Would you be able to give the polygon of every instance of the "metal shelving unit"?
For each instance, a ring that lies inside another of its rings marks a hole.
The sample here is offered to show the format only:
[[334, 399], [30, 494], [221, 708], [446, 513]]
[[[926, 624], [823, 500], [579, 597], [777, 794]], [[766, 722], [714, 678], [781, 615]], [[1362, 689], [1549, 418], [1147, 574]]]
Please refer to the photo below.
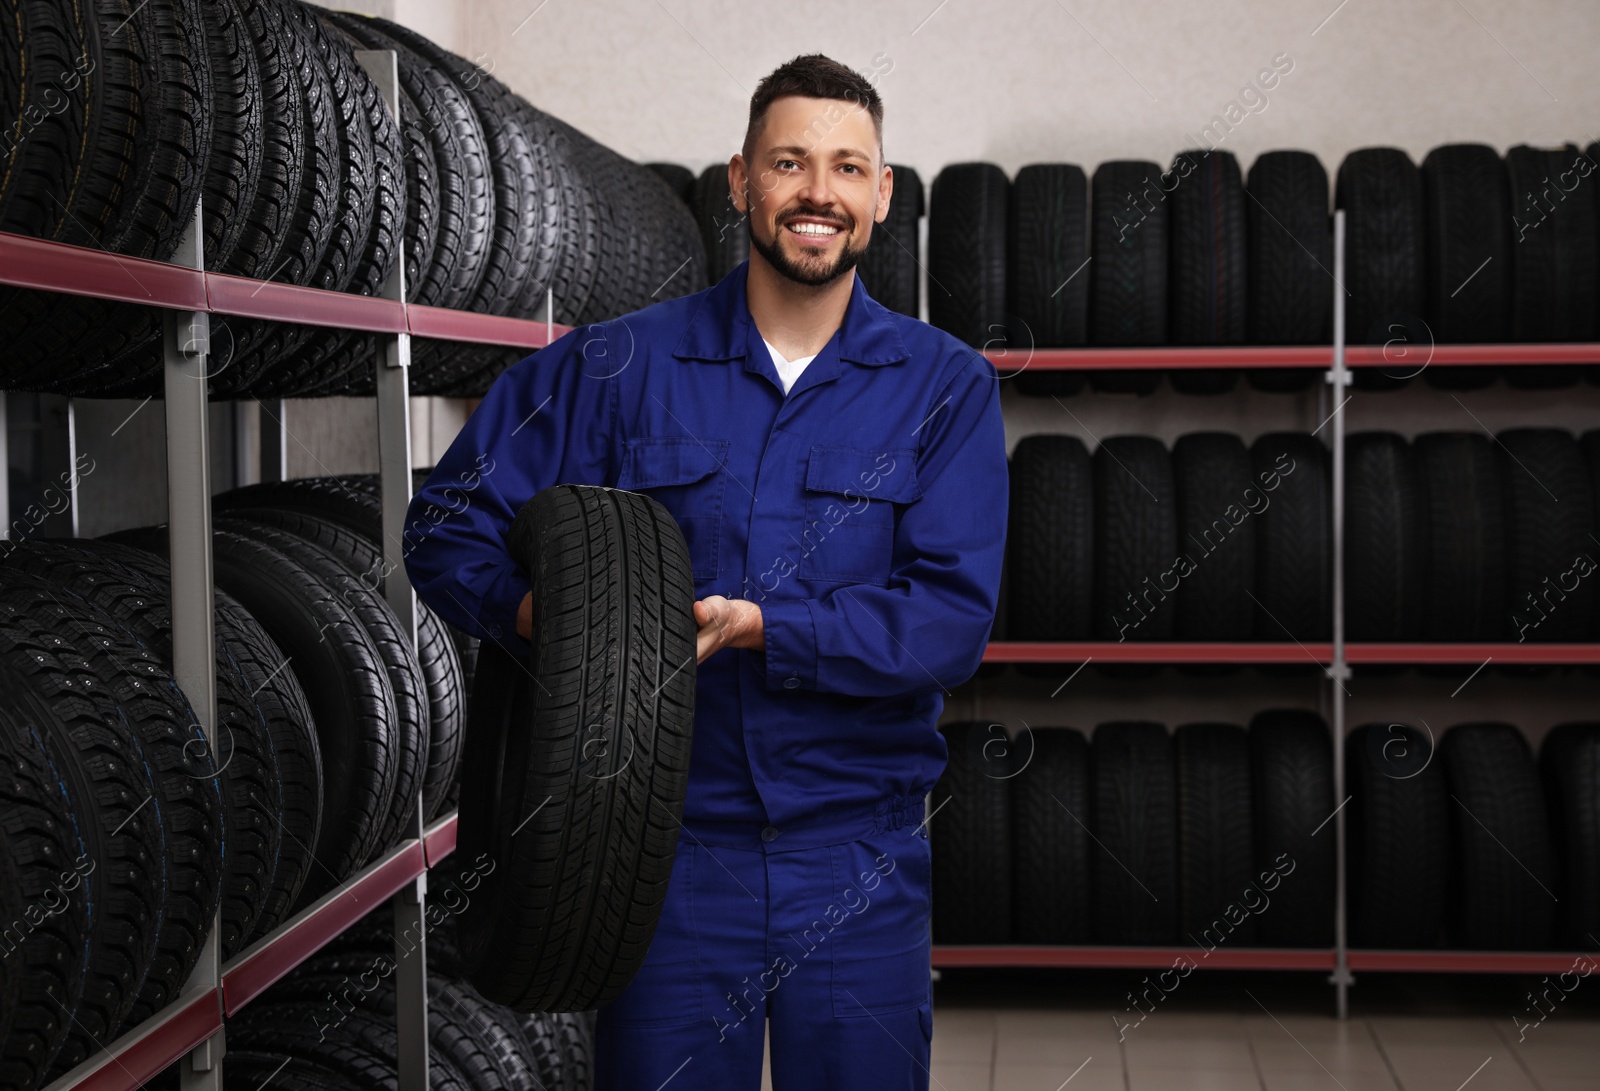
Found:
[[[1334, 268], [1333, 345], [1035, 349], [1026, 352], [1027, 369], [1053, 370], [1232, 368], [1320, 368], [1336, 408], [1328, 416], [1332, 461], [1332, 641], [1317, 642], [991, 642], [982, 659], [991, 663], [1300, 664], [1320, 667], [1331, 717], [1335, 798], [1346, 800], [1343, 753], [1346, 734], [1346, 690], [1353, 665], [1600, 664], [1600, 644], [1458, 643], [1348, 643], [1345, 638], [1343, 589], [1345, 422], [1342, 406], [1353, 368], [1396, 366], [1383, 346], [1346, 346], [1344, 304], [1345, 214], [1338, 210], [1333, 216]], [[934, 967], [1061, 967], [1141, 969], [1172, 966], [1174, 959], [1187, 958], [1203, 968], [1329, 971], [1338, 1017], [1346, 1018], [1353, 971], [1542, 974], [1571, 969], [1575, 959], [1593, 954], [1546, 951], [1491, 952], [1455, 950], [1387, 951], [1350, 949], [1346, 921], [1346, 836], [1343, 804], [1332, 816], [1336, 842], [1335, 946], [1330, 949], [1285, 950], [1264, 948], [1142, 947], [993, 945], [934, 945]], [[1574, 365], [1600, 363], [1600, 342], [1429, 345], [1428, 364], [1444, 366], [1509, 365]], [[998, 369], [1010, 366], [1017, 348], [987, 353]]]
[[[0, 284], [144, 305], [163, 311], [169, 545], [171, 550], [174, 677], [197, 712], [208, 746], [216, 743], [208, 408], [206, 385], [210, 314], [371, 332], [381, 335], [375, 367], [385, 568], [402, 576], [385, 581], [384, 595], [415, 642], [415, 596], [403, 574], [402, 532], [412, 481], [408, 369], [413, 335], [532, 350], [546, 346], [569, 329], [553, 324], [407, 304], [402, 261], [378, 296], [366, 297], [205, 272], [199, 204], [172, 263], [122, 257], [105, 251], [0, 233]], [[47, 1090], [133, 1091], [169, 1065], [186, 1057], [179, 1081], [186, 1090], [221, 1091], [226, 1020], [363, 916], [388, 899], [396, 912], [396, 935], [425, 936], [426, 872], [455, 850], [455, 814], [424, 828], [420, 792], [412, 834], [363, 871], [227, 962], [221, 963], [215, 922], [199, 962], [177, 1000], [50, 1085]], [[425, 946], [405, 947], [397, 937], [397, 959], [398, 1085], [405, 1091], [426, 1091], [428, 1082]], [[364, 51], [357, 54], [397, 118], [399, 111], [396, 59], [390, 51]], [[282, 476], [282, 413], [275, 428], [262, 428], [263, 461], [268, 477]]]

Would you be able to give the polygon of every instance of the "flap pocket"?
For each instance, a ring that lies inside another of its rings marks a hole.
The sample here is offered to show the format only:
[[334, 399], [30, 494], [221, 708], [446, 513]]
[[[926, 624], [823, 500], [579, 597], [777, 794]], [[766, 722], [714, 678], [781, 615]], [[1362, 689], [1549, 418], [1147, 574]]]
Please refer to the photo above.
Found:
[[915, 448], [904, 448], [879, 451], [837, 446], [812, 446], [805, 484], [805, 489], [903, 503], [914, 501], [922, 495], [915, 473]]
[[701, 440], [690, 437], [643, 437], [627, 441], [617, 486], [624, 491], [693, 483], [721, 469], [725, 465], [728, 440]]

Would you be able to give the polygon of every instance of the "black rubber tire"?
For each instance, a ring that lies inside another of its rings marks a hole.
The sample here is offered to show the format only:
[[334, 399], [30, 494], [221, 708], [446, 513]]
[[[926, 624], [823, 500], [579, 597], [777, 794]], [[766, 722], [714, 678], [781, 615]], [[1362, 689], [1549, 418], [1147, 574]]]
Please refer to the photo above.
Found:
[[1346, 436], [1346, 533], [1345, 587], [1348, 639], [1359, 641], [1405, 641], [1418, 639], [1423, 628], [1430, 553], [1428, 499], [1410, 447], [1400, 434], [1385, 432], [1357, 432]]
[[1012, 876], [1013, 942], [1034, 944], [1086, 944], [1091, 938], [1090, 860], [1094, 849], [1087, 830], [1092, 817], [1088, 744], [1082, 733], [1069, 727], [1031, 729], [1015, 741], [1019, 763], [1025, 762], [1009, 782]]
[[[693, 583], [683, 534], [661, 503], [639, 493], [564, 484], [543, 490], [522, 506], [507, 538], [511, 554], [529, 574], [533, 589], [533, 656], [525, 666], [497, 648], [483, 652], [474, 682], [463, 761], [458, 846], [464, 860], [487, 856], [500, 863], [458, 919], [464, 974], [486, 998], [519, 1011], [592, 1009], [612, 1000], [634, 976], [654, 935], [672, 866], [686, 790], [694, 704]], [[579, 735], [594, 729], [627, 745], [581, 746]], [[596, 629], [609, 634], [616, 660], [596, 654]]]
[[239, 0], [216, 0], [205, 7], [204, 20], [209, 53], [212, 93], [212, 141], [202, 188], [204, 225], [203, 252], [208, 270], [219, 271], [231, 260], [235, 248], [248, 226], [247, 218], [256, 204], [264, 165], [264, 108], [260, 66], [250, 29], [239, 9]]
[[367, 855], [357, 863], [366, 864], [408, 835], [417, 815], [417, 800], [426, 760], [429, 722], [426, 681], [408, 639], [391, 609], [368, 577], [355, 574], [339, 555], [300, 535], [237, 516], [222, 516], [213, 521], [215, 528], [277, 551], [305, 569], [319, 585], [334, 595], [359, 622], [378, 653], [394, 713], [387, 723], [386, 744], [392, 774], [384, 773], [385, 795], [378, 804], [377, 828]]
[[1423, 619], [1420, 638], [1432, 641], [1496, 641], [1505, 634], [1507, 621], [1507, 546], [1508, 532], [1503, 464], [1490, 439], [1476, 432], [1435, 432], [1417, 436], [1412, 447], [1426, 502], [1430, 551], [1423, 575], [1425, 581]]
[[1520, 641], [1581, 641], [1591, 633], [1595, 608], [1595, 579], [1579, 578], [1571, 591], [1563, 587], [1563, 575], [1573, 572], [1578, 556], [1596, 557], [1594, 495], [1582, 451], [1572, 435], [1559, 429], [1512, 429], [1498, 434], [1506, 493], [1505, 509], [1511, 532], [1509, 551], [1509, 597], [1510, 625], [1505, 637]]
[[[1271, 494], [1262, 492], [1253, 478], [1250, 454], [1239, 437], [1214, 431], [1182, 435], [1173, 446], [1172, 460], [1177, 509], [1177, 552], [1188, 559], [1194, 570], [1183, 579], [1177, 590], [1175, 633], [1178, 639], [1204, 641], [1249, 641], [1255, 632], [1256, 529], [1239, 525], [1252, 517], [1255, 496], [1266, 501], [1262, 511], [1270, 510]], [[1228, 513], [1240, 515], [1237, 523]]]
[[127, 714], [101, 680], [105, 663], [96, 659], [94, 643], [84, 640], [82, 627], [93, 624], [90, 612], [72, 608], [36, 587], [23, 587], [19, 573], [0, 592], [0, 657], [50, 709], [39, 729], [55, 776], [62, 780], [95, 869], [89, 875], [90, 914], [87, 974], [66, 1035], [48, 1070], [51, 1079], [83, 1061], [97, 1049], [96, 1042], [109, 1042], [137, 1000], [156, 955], [165, 906], [168, 868], [157, 773], [148, 759], [141, 735], [130, 729]]
[[471, 299], [486, 269], [487, 246], [495, 215], [488, 153], [482, 126], [465, 94], [441, 68], [385, 33], [375, 20], [349, 13], [331, 12], [326, 16], [368, 48], [396, 51], [401, 84], [418, 111], [438, 172], [438, 217], [433, 250], [424, 272], [408, 284], [409, 300], [420, 304], [456, 308]]
[[[1433, 337], [1423, 321], [1425, 266], [1425, 224], [1421, 173], [1405, 152], [1397, 148], [1373, 147], [1351, 151], [1340, 165], [1336, 186], [1336, 207], [1346, 211], [1346, 286], [1350, 293], [1346, 306], [1347, 344], [1382, 344], [1398, 338], [1410, 345], [1431, 345]], [[1416, 369], [1409, 361], [1403, 364], [1355, 369], [1355, 384], [1358, 389], [1389, 389], [1404, 386]]]
[[1021, 334], [1010, 328], [1007, 312], [1007, 222], [1011, 186], [1003, 170], [992, 163], [970, 162], [948, 165], [935, 177], [931, 188], [928, 231], [928, 322], [976, 348]]
[[1171, 640], [1177, 612], [1176, 597], [1159, 586], [1160, 577], [1175, 564], [1178, 538], [1172, 458], [1159, 439], [1146, 436], [1103, 437], [1093, 456], [1093, 553], [1095, 565], [1094, 609], [1091, 630], [1096, 640]]
[[1, 878], [12, 884], [6, 896], [5, 958], [0, 963], [6, 982], [4, 1034], [0, 1036], [0, 1087], [29, 1088], [40, 1087], [68, 1033], [89, 973], [90, 929], [107, 911], [92, 895], [103, 882], [92, 877], [107, 830], [87, 824], [96, 802], [77, 800], [73, 793], [83, 782], [75, 760], [69, 770], [53, 759], [45, 733], [63, 730], [49, 706], [29, 690], [22, 675], [0, 663], [0, 827], [5, 837]]
[[1090, 457], [1079, 438], [1056, 434], [1027, 435], [1017, 443], [1011, 459], [1007, 571], [1009, 596], [1006, 630], [1008, 639], [1031, 641], [1087, 640], [1090, 635], [1094, 575], [1093, 554], [1093, 476]]
[[[338, 1009], [309, 1018], [303, 1006], [257, 1001], [229, 1021], [229, 1056], [238, 1051], [252, 1057], [262, 1054], [266, 1071], [289, 1060], [333, 1073], [338, 1086], [359, 1088], [363, 1091], [398, 1091], [396, 1060], [398, 1044], [395, 1019], [368, 1008]], [[469, 1079], [479, 1073], [462, 1073], [430, 1049], [429, 1086], [443, 1090], [480, 1086]], [[386, 994], [381, 990], [371, 995], [374, 1006]], [[430, 1046], [435, 1033], [430, 1019]]]
[[[1177, 173], [1178, 163], [1186, 159], [1193, 167], [1171, 194], [1169, 248], [1169, 339], [1174, 345], [1243, 345], [1247, 339], [1248, 291], [1248, 242], [1243, 181], [1237, 158], [1230, 152], [1194, 150], [1179, 153], [1172, 172]], [[1228, 392], [1235, 386], [1239, 372], [1231, 369], [1173, 369], [1168, 376], [1173, 388], [1181, 393], [1212, 394]]]
[[648, 169], [656, 173], [687, 207], [692, 207], [696, 175], [688, 168], [678, 163], [652, 162], [643, 165]]
[[[1440, 343], [1502, 343], [1511, 339], [1510, 313], [1512, 264], [1508, 176], [1505, 164], [1494, 148], [1480, 144], [1449, 144], [1432, 149], [1421, 166], [1427, 222], [1426, 296], [1435, 340]], [[1499, 374], [1497, 367], [1429, 367], [1423, 377], [1440, 389], [1477, 389], [1491, 384]]]
[[[1516, 241], [1511, 248], [1511, 337], [1519, 341], [1593, 341], [1597, 335], [1596, 302], [1600, 295], [1600, 231], [1597, 227], [1597, 208], [1591, 186], [1575, 182], [1576, 193], [1569, 199], [1558, 179], [1571, 175], [1580, 154], [1576, 145], [1567, 144], [1558, 149], [1537, 149], [1523, 144], [1508, 149], [1505, 160], [1510, 182], [1511, 231]], [[1534, 388], [1569, 385], [1579, 377], [1575, 368], [1553, 366], [1511, 368], [1505, 373], [1509, 384]]]
[[749, 256], [749, 235], [746, 214], [738, 212], [728, 190], [726, 163], [714, 163], [702, 172], [696, 182], [693, 197], [693, 211], [704, 243], [709, 281], [716, 284]]
[[1453, 805], [1451, 811], [1454, 889], [1447, 928], [1452, 944], [1472, 949], [1529, 950], [1545, 948], [1550, 943], [1556, 908], [1556, 877], [1546, 805], [1532, 751], [1522, 733], [1507, 723], [1460, 724], [1446, 732], [1439, 746]]
[[1447, 789], [1442, 766], [1427, 735], [1408, 725], [1373, 723], [1356, 729], [1345, 743], [1346, 789], [1352, 797], [1345, 810], [1349, 851], [1349, 912], [1350, 942], [1357, 947], [1388, 949], [1422, 949], [1435, 946], [1439, 939], [1447, 892], [1449, 825]]
[[[428, 727], [421, 785], [424, 818], [435, 816], [449, 783], [454, 779], [464, 727], [466, 694], [457, 652], [445, 624], [420, 600], [417, 604], [417, 646], [415, 656], [424, 683], [428, 707]], [[387, 567], [379, 547], [372, 541], [329, 520], [301, 512], [274, 508], [241, 508], [219, 505], [217, 509], [234, 518], [273, 527], [315, 543], [342, 562], [347, 570], [370, 588], [381, 588]], [[410, 811], [397, 789], [396, 806], [402, 813], [402, 827], [410, 818]], [[395, 836], [408, 836], [401, 827]]]
[[1177, 937], [1177, 811], [1175, 756], [1171, 738], [1163, 725], [1143, 722], [1114, 722], [1098, 725], [1093, 736], [1092, 790], [1094, 803], [1092, 827], [1098, 844], [1093, 856], [1094, 937], [1097, 944], [1170, 945]]
[[[1027, 326], [1029, 343], [1041, 349], [1080, 346], [1087, 343], [1089, 286], [1088, 183], [1081, 166], [1063, 163], [1037, 163], [1021, 167], [1012, 183], [1008, 222], [1006, 283], [1011, 317]], [[1082, 389], [1084, 374], [1072, 371], [1024, 372], [1018, 376], [1018, 388], [1029, 394], [1070, 394]]]
[[[1257, 921], [1257, 941], [1264, 946], [1299, 948], [1329, 947], [1333, 944], [1336, 855], [1334, 824], [1328, 821], [1338, 803], [1334, 797], [1332, 741], [1328, 727], [1318, 715], [1301, 709], [1260, 712], [1250, 723], [1251, 796], [1256, 871], [1273, 905]], [[1266, 887], [1274, 871], [1278, 874], [1277, 888]]]
[[[531, 1051], [517, 1013], [485, 1000], [469, 983], [429, 975], [429, 1009], [430, 1036], [446, 1048], [445, 1061], [472, 1078], [475, 1085], [514, 1091], [547, 1091], [548, 1086], [534, 1067]], [[459, 1049], [468, 1044], [472, 1053], [463, 1056]]]
[[1011, 778], [1016, 773], [1015, 752], [1000, 724], [961, 721], [939, 725], [947, 750], [947, 760], [932, 793], [927, 828], [931, 848], [932, 936], [936, 944], [1010, 943], [1013, 933], [1013, 886]]
[[585, 1013], [531, 1013], [521, 1016], [521, 1026], [540, 1087], [553, 1091], [591, 1091], [593, 1084], [593, 1034]]
[[51, 564], [32, 543], [24, 543], [8, 557], [0, 579], [9, 594], [34, 596], [35, 601], [62, 610], [63, 635], [85, 653], [86, 659], [101, 670], [102, 684], [121, 707], [127, 728], [135, 733], [154, 780], [153, 806], [160, 824], [166, 872], [154, 960], [135, 1001], [124, 1017], [129, 1025], [141, 1022], [173, 1000], [197, 962], [220, 900], [225, 831], [218, 764], [207, 749], [193, 709], [155, 649], [119, 617], [144, 605], [139, 590], [117, 585], [97, 566], [68, 562]]
[[1565, 947], [1576, 950], [1588, 934], [1600, 934], [1600, 722], [1562, 724], [1552, 728], [1543, 741], [1539, 755], [1541, 775], [1549, 812], [1549, 828], [1561, 878], [1555, 938]]
[[1253, 820], [1250, 787], [1250, 748], [1247, 733], [1238, 725], [1219, 723], [1195, 723], [1178, 726], [1172, 738], [1176, 764], [1179, 928], [1180, 937], [1203, 946], [1254, 944], [1256, 914], [1265, 909], [1249, 903], [1256, 900], [1248, 894], [1254, 879]]
[[[1249, 288], [1247, 330], [1250, 343], [1268, 345], [1325, 344], [1331, 340], [1332, 300], [1332, 243], [1327, 172], [1314, 153], [1284, 149], [1263, 153], [1252, 163], [1246, 184]], [[1247, 370], [1247, 380], [1257, 389], [1273, 392], [1295, 392], [1309, 389], [1318, 376], [1312, 369], [1260, 369]]]
[[[1096, 168], [1091, 185], [1091, 283], [1089, 309], [1090, 344], [1098, 345], [1155, 345], [1166, 341], [1168, 313], [1168, 209], [1159, 179], [1165, 178], [1157, 164], [1145, 161], [1109, 161]], [[1156, 200], [1146, 200], [1148, 208], [1139, 207], [1140, 196], [1153, 189]]]
[[1258, 482], [1289, 460], [1290, 472], [1281, 479], [1270, 507], [1255, 519], [1257, 539], [1255, 593], [1258, 600], [1256, 639], [1269, 641], [1296, 640], [1303, 642], [1327, 640], [1331, 633], [1331, 473], [1329, 452], [1316, 437], [1303, 433], [1264, 433], [1251, 446], [1251, 460]]
[[894, 180], [894, 190], [884, 222], [873, 224], [871, 241], [856, 265], [856, 272], [868, 294], [887, 309], [918, 319], [921, 279], [921, 266], [918, 260], [919, 222], [925, 211], [923, 183], [915, 170], [908, 165], [889, 164]]

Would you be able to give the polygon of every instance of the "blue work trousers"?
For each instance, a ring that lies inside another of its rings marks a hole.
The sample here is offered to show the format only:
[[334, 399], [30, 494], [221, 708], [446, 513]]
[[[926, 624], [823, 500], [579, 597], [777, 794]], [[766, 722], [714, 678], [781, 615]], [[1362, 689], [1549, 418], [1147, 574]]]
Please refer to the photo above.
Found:
[[804, 849], [741, 849], [705, 845], [683, 826], [662, 916], [643, 966], [624, 992], [597, 1013], [594, 1091], [760, 1091], [765, 1031], [770, 1034], [773, 1091], [928, 1091], [932, 1028], [931, 957], [931, 857], [926, 825], [907, 824], [860, 840]]

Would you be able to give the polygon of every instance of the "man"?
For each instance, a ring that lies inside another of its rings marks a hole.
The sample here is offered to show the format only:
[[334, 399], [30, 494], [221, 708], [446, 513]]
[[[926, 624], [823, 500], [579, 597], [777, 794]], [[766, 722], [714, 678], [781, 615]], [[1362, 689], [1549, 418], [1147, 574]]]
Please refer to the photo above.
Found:
[[936, 726], [946, 690], [974, 674], [996, 609], [1009, 486], [995, 368], [946, 333], [886, 310], [867, 296], [853, 269], [888, 210], [894, 180], [881, 151], [881, 100], [867, 79], [822, 55], [784, 63], [756, 87], [742, 152], [729, 161], [729, 189], [749, 225], [752, 255], [713, 288], [570, 333], [500, 377], [412, 504], [454, 510], [443, 489], [476, 469], [480, 483], [467, 505], [413, 547], [407, 569], [422, 598], [448, 621], [526, 655], [531, 627], [530, 581], [507, 557], [503, 536], [522, 503], [552, 483], [608, 485], [655, 495], [684, 529], [695, 581], [699, 663], [690, 774], [680, 839], [661, 921], [639, 974], [597, 1017], [595, 1088], [757, 1090], [768, 1018], [775, 1088], [927, 1089], [931, 1035], [930, 864], [925, 802], [948, 757]]

